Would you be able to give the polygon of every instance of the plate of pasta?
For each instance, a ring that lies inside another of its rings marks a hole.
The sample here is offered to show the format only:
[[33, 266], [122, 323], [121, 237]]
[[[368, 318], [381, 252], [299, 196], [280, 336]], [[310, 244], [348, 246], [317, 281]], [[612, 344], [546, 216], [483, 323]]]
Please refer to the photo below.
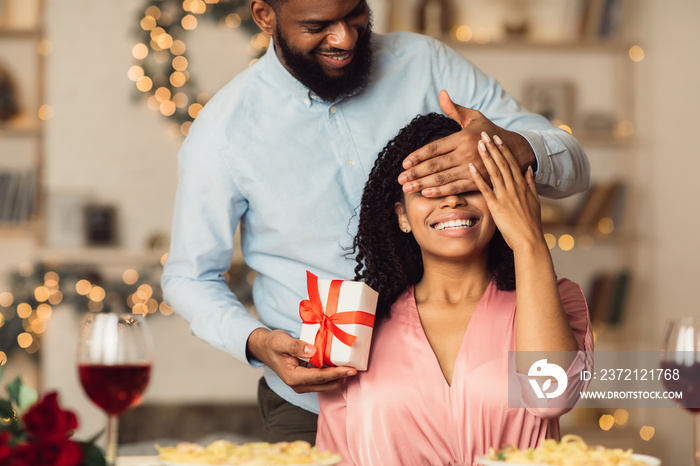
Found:
[[338, 464], [342, 459], [339, 454], [328, 452], [321, 452], [315, 447], [303, 441], [270, 443], [264, 442], [254, 442], [242, 444], [238, 444], [224, 440], [217, 440], [205, 446], [194, 443], [182, 442], [172, 447], [163, 447], [156, 445], [159, 461], [165, 466], [206, 466], [210, 465], [225, 466], [330, 466]]
[[598, 446], [588, 446], [581, 437], [574, 435], [565, 435], [559, 442], [550, 439], [542, 441], [538, 447], [521, 450], [515, 447], [508, 447], [498, 450], [493, 450], [487, 455], [477, 458], [477, 462], [483, 466], [502, 466], [506, 464], [516, 464], [523, 466], [661, 466], [661, 460], [647, 455], [634, 454], [631, 449], [609, 448]]

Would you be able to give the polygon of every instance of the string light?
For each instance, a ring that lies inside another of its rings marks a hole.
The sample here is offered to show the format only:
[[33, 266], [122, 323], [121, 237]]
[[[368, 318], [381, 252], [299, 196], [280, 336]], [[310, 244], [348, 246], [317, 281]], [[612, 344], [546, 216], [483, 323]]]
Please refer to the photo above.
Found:
[[655, 433], [655, 428], [651, 426], [643, 426], [640, 430], [640, 436], [644, 441], [648, 441], [652, 439]]
[[[21, 296], [8, 291], [0, 292], [0, 327], [5, 332], [12, 332], [12, 338], [15, 342], [15, 347], [23, 350], [28, 354], [34, 354], [40, 350], [40, 336], [44, 334], [54, 313], [54, 307], [63, 301], [64, 295], [61, 289], [61, 278], [56, 271], [50, 270], [45, 272], [41, 271], [49, 262], [41, 265], [37, 273], [32, 263], [22, 263], [18, 271], [20, 276], [27, 280], [39, 282], [31, 285], [21, 284], [23, 290]], [[123, 285], [134, 287], [134, 291], [125, 302], [135, 312], [145, 314], [159, 313], [167, 317], [174, 313], [172, 308], [160, 301], [153, 286], [147, 283], [138, 283], [139, 274], [134, 268], [124, 270], [122, 275]], [[105, 311], [108, 300], [110, 308], [114, 303], [108, 296], [104, 287], [93, 283], [86, 278], [69, 279], [63, 284], [70, 288], [69, 295], [74, 299], [78, 296], [84, 296], [88, 301], [84, 304], [76, 303], [72, 305], [77, 309], [96, 313]], [[7, 353], [0, 351], [0, 367], [7, 362]], [[167, 257], [166, 253], [158, 260], [161, 267]], [[18, 318], [11, 327], [7, 326], [7, 322]], [[119, 293], [110, 291], [110, 295], [114, 294], [118, 299]], [[15, 301], [21, 301], [13, 308]], [[111, 285], [119, 288], [119, 283]], [[146, 274], [146, 278], [154, 279]]]
[[18, 345], [22, 348], [27, 348], [33, 343], [34, 339], [34, 338], [30, 333], [24, 332], [18, 335], [17, 339]]
[[453, 38], [460, 42], [466, 42], [470, 41], [473, 37], [473, 33], [472, 29], [468, 26], [464, 25], [461, 25], [453, 28], [453, 35], [452, 33]]
[[611, 218], [607, 217], [604, 217], [599, 220], [597, 227], [598, 225], [598, 230], [601, 234], [606, 235], [612, 233], [614, 229], [614, 222]]
[[556, 238], [553, 234], [549, 233], [545, 233], [544, 236], [546, 242], [549, 249], [553, 249], [556, 245]]
[[123, 272], [122, 277], [123, 282], [128, 285], [132, 285], [134, 284], [138, 281], [139, 275], [137, 271], [133, 269], [128, 269]]
[[628, 421], [629, 417], [629, 413], [627, 410], [623, 409], [617, 409], [613, 414], [614, 420], [616, 424], [621, 425], [625, 425]]
[[12, 305], [14, 301], [14, 297], [12, 293], [8, 292], [4, 292], [0, 293], [0, 306], [4, 307], [8, 307]]
[[43, 121], [47, 121], [52, 119], [54, 115], [54, 111], [53, 107], [47, 104], [44, 104], [39, 107], [38, 114], [39, 119]]
[[31, 315], [32, 311], [32, 310], [31, 306], [27, 303], [20, 303], [17, 307], [16, 312], [18, 317], [22, 319], [26, 319], [27, 318]]
[[559, 237], [558, 244], [560, 248], [564, 251], [568, 251], [572, 249], [574, 247], [575, 241], [572, 235], [568, 234], [564, 234]]
[[[189, 61], [185, 55], [187, 50], [185, 36], [187, 32], [195, 30], [203, 20], [216, 20], [221, 27], [231, 29], [242, 28], [251, 35], [246, 49], [254, 61], [258, 59], [270, 45], [270, 38], [260, 32], [250, 15], [248, 0], [229, 0], [225, 2], [217, 0], [151, 0], [150, 4], [138, 17], [139, 29], [143, 35], [140, 41], [134, 45], [131, 51], [132, 56], [137, 62], [130, 67], [127, 73], [128, 78], [135, 83], [136, 90], [145, 97], [149, 108], [177, 121], [174, 133], [186, 135], [192, 122], [209, 98], [209, 94], [199, 93], [189, 72]], [[157, 100], [152, 97], [165, 88], [171, 93], [168, 97], [157, 96]]]
[[76, 283], [75, 288], [77, 293], [81, 295], [88, 295], [92, 287], [92, 285], [89, 281], [85, 279], [81, 279]]
[[600, 417], [599, 421], [599, 425], [601, 429], [605, 431], [609, 431], [613, 426], [615, 424], [615, 420], [613, 416], [608, 414], [605, 414]]
[[632, 61], [636, 62], [640, 62], [645, 58], [645, 54], [643, 49], [639, 46], [635, 45], [630, 48], [629, 52], [629, 56]]
[[34, 293], [35, 299], [40, 302], [42, 302], [47, 301], [50, 295], [50, 289], [45, 286], [40, 286], [36, 288], [35, 287]]
[[91, 301], [98, 302], [102, 302], [104, 299], [106, 295], [105, 289], [99, 286], [93, 286], [90, 290], [88, 294], [88, 296]]

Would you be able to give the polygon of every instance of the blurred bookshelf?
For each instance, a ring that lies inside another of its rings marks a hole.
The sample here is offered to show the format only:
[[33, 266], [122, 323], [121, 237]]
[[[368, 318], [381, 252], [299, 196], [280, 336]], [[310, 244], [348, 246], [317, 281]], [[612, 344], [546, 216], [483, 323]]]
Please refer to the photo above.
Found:
[[43, 194], [42, 184], [44, 164], [44, 130], [42, 122], [50, 111], [44, 104], [45, 92], [45, 60], [50, 47], [45, 40], [44, 17], [44, 0], [6, 0], [0, 3], [0, 234], [5, 238], [29, 238], [40, 244], [43, 239]]
[[[590, 187], [583, 193], [559, 200], [542, 199], [543, 225], [558, 275], [578, 282], [586, 295], [601, 347], [613, 347], [626, 344], [620, 333], [625, 327], [626, 309], [633, 286], [639, 234], [635, 229], [636, 192], [635, 173], [637, 136], [635, 132], [635, 64], [644, 59], [644, 51], [629, 34], [628, 20], [634, 16], [635, 3], [628, 0], [563, 0], [558, 2], [502, 0], [486, 8], [471, 1], [449, 2], [435, 0], [431, 14], [436, 21], [438, 4], [448, 5], [455, 19], [448, 25], [434, 23], [431, 28], [441, 31], [433, 35], [498, 80], [504, 89], [532, 112], [542, 114], [556, 126], [573, 134], [587, 153], [591, 169]], [[556, 31], [545, 29], [558, 24]], [[429, 24], [424, 20], [413, 24]]]

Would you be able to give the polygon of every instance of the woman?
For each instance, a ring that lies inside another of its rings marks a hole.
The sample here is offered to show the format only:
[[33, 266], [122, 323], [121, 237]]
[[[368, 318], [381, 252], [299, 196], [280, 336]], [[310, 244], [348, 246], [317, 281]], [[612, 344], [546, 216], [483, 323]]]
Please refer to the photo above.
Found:
[[319, 394], [321, 408], [317, 441], [318, 448], [341, 452], [345, 464], [374, 465], [478, 464], [474, 460], [492, 448], [513, 445], [523, 448], [535, 446], [542, 438], [559, 438], [558, 417], [571, 408], [536, 403], [526, 376], [533, 358], [514, 361], [514, 350], [524, 356], [543, 351], [570, 357], [566, 362], [568, 381], [567, 400], [582, 387], [576, 380], [585, 358], [580, 355], [592, 351], [592, 338], [585, 299], [579, 287], [568, 280], [557, 280], [541, 227], [539, 202], [531, 169], [523, 177], [511, 153], [498, 137], [483, 134], [479, 149], [486, 173], [470, 168], [479, 191], [428, 199], [419, 193], [404, 195], [397, 181], [405, 155], [430, 142], [461, 130], [459, 125], [445, 116], [431, 114], [415, 118], [381, 152], [364, 189], [358, 233], [353, 244], [357, 257], [356, 276], [379, 292], [377, 322], [367, 371], [349, 379], [342, 390]]

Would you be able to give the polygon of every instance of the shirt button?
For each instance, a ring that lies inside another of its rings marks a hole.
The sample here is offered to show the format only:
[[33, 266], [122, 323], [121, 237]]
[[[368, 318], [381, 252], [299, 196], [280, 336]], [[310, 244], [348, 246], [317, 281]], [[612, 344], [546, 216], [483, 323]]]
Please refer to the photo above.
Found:
[[542, 180], [543, 176], [543, 173], [539, 173], [539, 175], [537, 177], [538, 180]]
[[337, 110], [336, 106], [331, 106], [330, 108], [330, 112], [331, 114], [335, 114]]
[[349, 158], [346, 162], [347, 166], [352, 167], [354, 166], [355, 162], [354, 160], [350, 159]]
[[557, 188], [561, 183], [561, 180], [557, 180], [556, 183]]
[[304, 103], [308, 106], [312, 105], [311, 104], [311, 102], [310, 98], [306, 97], [308, 98], [305, 98]]

